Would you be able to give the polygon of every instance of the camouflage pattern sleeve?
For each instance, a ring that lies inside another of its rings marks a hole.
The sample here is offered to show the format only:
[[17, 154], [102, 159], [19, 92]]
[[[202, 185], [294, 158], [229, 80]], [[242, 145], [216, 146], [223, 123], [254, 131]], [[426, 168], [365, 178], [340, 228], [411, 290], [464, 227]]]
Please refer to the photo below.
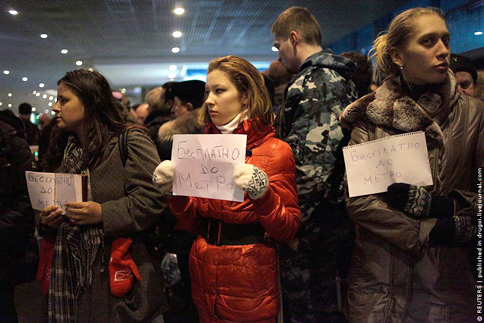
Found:
[[292, 148], [296, 159], [298, 195], [303, 216], [308, 217], [321, 200], [326, 188], [326, 183], [334, 168], [337, 157], [337, 149], [343, 138], [343, 133], [339, 118], [342, 111], [349, 102], [347, 91], [344, 85], [347, 81], [334, 70], [326, 68], [313, 69], [311, 74], [302, 75], [288, 88], [288, 96], [300, 98], [297, 115], [291, 131], [287, 136], [286, 140]]

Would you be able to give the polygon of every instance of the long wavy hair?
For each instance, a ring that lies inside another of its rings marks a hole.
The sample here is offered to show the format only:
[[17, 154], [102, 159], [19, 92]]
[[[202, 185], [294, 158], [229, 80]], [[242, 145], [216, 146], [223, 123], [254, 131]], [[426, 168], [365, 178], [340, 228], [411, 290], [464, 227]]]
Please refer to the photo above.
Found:
[[[82, 69], [67, 72], [56, 84], [65, 84], [79, 99], [84, 105], [85, 109], [83, 123], [83, 128], [86, 133], [87, 145], [84, 147], [92, 157], [90, 165], [94, 164], [101, 154], [104, 148], [111, 137], [119, 135], [123, 130], [129, 127], [126, 109], [113, 97], [109, 83], [99, 72]], [[43, 168], [47, 170], [55, 170], [61, 164], [68, 137], [70, 132], [60, 129], [56, 124], [53, 128], [49, 147], [44, 163]]]
[[[265, 86], [264, 79], [262, 75], [251, 63], [244, 59], [233, 55], [213, 59], [209, 64], [207, 75], [212, 71], [219, 70], [225, 73], [237, 89], [241, 95], [246, 95], [247, 99], [247, 103], [244, 108], [249, 111], [249, 116], [254, 127], [258, 130], [264, 129], [266, 127], [272, 125], [273, 119], [273, 113], [272, 106], [268, 92]], [[206, 101], [201, 108], [199, 120], [200, 124], [205, 125], [211, 122]]]

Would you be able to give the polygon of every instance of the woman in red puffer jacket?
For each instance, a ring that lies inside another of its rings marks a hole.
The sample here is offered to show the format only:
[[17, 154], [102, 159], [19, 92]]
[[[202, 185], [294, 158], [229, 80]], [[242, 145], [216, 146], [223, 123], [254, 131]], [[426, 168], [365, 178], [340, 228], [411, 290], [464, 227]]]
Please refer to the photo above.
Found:
[[[206, 125], [205, 134], [247, 134], [246, 163], [235, 167], [233, 179], [235, 184], [246, 192], [244, 202], [235, 202], [203, 198], [179, 196], [168, 197], [171, 209], [184, 229], [200, 234], [191, 248], [189, 264], [192, 283], [192, 295], [202, 322], [245, 322], [275, 322], [279, 309], [278, 268], [277, 263], [277, 241], [291, 240], [299, 228], [300, 218], [296, 189], [294, 156], [289, 146], [275, 137], [272, 121], [273, 117], [272, 108], [262, 77], [255, 67], [245, 60], [234, 55], [211, 60], [207, 73], [206, 98], [199, 120]], [[174, 170], [171, 161], [163, 161], [155, 171], [152, 179], [168, 196], [172, 186]]]

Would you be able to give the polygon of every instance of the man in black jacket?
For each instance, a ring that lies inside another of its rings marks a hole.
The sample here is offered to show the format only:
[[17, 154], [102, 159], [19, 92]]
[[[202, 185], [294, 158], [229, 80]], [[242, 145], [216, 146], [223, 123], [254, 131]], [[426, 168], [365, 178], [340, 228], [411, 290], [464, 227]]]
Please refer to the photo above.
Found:
[[23, 125], [21, 119], [0, 110], [0, 305], [0, 322], [18, 322], [14, 302], [14, 289], [16, 284], [23, 280], [20, 276], [27, 274], [23, 268], [19, 268], [25, 256], [26, 243], [32, 238], [34, 227], [34, 216], [29, 199], [26, 183], [25, 171], [31, 169], [32, 155], [26, 141], [23, 136]]

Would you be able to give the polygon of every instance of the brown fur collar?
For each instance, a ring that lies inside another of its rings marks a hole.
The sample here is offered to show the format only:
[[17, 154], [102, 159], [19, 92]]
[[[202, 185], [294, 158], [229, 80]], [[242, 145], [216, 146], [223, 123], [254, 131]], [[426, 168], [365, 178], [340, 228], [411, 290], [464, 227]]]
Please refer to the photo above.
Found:
[[342, 124], [352, 130], [354, 121], [358, 119], [368, 120], [377, 125], [395, 129], [405, 132], [411, 132], [420, 130], [424, 131], [427, 137], [435, 139], [439, 144], [443, 145], [443, 135], [440, 127], [446, 119], [450, 112], [450, 108], [459, 96], [456, 90], [456, 84], [455, 79], [451, 71], [450, 71], [443, 87], [441, 93], [427, 92], [421, 95], [417, 102], [416, 102], [403, 91], [399, 77], [389, 77], [385, 81], [376, 91], [365, 96], [354, 102], [345, 109], [340, 117]]

